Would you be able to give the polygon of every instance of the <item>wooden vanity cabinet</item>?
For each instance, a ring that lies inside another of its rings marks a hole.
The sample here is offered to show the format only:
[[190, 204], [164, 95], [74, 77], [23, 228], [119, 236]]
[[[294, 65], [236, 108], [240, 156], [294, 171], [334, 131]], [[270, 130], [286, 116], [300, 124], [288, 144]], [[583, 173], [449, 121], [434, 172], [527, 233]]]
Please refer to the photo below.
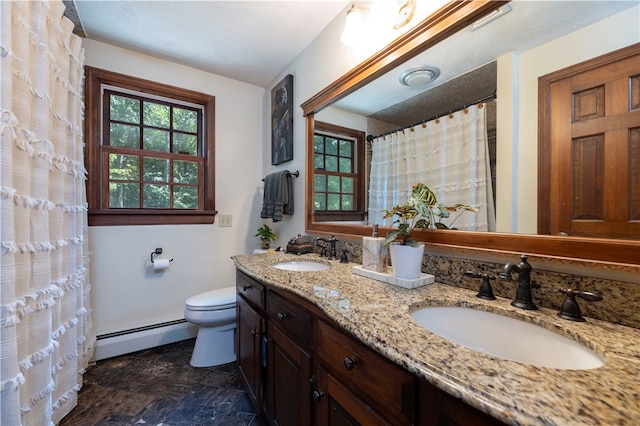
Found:
[[[262, 347], [265, 328], [265, 322], [261, 312], [261, 297], [250, 297], [254, 302], [255, 308], [247, 302], [247, 295], [254, 296], [262, 294], [263, 286], [256, 282], [246, 282], [249, 278], [238, 272], [237, 279], [238, 296], [236, 306], [237, 315], [236, 328], [236, 355], [240, 378], [244, 385], [251, 403], [256, 413], [262, 413], [263, 397], [263, 382]], [[252, 289], [246, 288], [247, 284], [253, 284]]]
[[440, 390], [379, 354], [341, 328], [314, 304], [290, 292], [261, 283], [237, 271], [237, 354], [239, 374], [257, 414], [266, 419], [269, 424], [282, 426], [327, 425], [413, 425], [486, 426], [503, 425], [499, 421]]
[[391, 424], [379, 415], [376, 410], [361, 399], [335, 377], [321, 364], [318, 366], [317, 388], [314, 392], [313, 397], [316, 402], [315, 409], [315, 424], [320, 425], [328, 425], [335, 426], [339, 425], [350, 426], [365, 425], [370, 426], [387, 425]]
[[417, 424], [421, 425], [448, 426], [504, 426], [504, 423], [454, 397], [439, 389], [422, 378], [419, 385], [418, 420]]
[[266, 377], [265, 390], [266, 396], [265, 415], [270, 424], [282, 426], [298, 426], [311, 424], [311, 389], [312, 367], [311, 345], [312, 319], [310, 314], [305, 310], [269, 289], [267, 295], [267, 307], [268, 317], [266, 339]]
[[321, 369], [319, 374], [328, 376], [321, 379], [328, 387], [324, 391], [319, 385], [319, 390], [324, 392], [329, 400], [328, 406], [339, 405], [360, 424], [380, 424], [411, 425], [415, 423], [416, 377], [372, 350], [351, 336], [324, 322], [319, 320], [316, 328], [317, 342], [316, 352]]

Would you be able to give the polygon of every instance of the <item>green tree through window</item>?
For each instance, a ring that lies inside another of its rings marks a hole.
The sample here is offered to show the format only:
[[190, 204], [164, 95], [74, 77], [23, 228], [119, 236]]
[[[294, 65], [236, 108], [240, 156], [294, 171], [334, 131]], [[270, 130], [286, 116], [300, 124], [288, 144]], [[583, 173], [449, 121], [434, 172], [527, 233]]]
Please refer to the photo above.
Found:
[[213, 136], [214, 100], [211, 96], [87, 67], [86, 99], [89, 106], [86, 123], [89, 130], [96, 127], [103, 130], [99, 135], [91, 130], [87, 131], [87, 163], [90, 183], [89, 188], [90, 224], [108, 222], [135, 223], [210, 223], [213, 219]]
[[364, 143], [364, 134], [361, 132], [325, 123], [316, 122], [314, 140], [314, 173], [313, 180], [314, 188], [313, 197], [316, 220], [363, 220], [364, 216], [363, 207], [364, 203], [363, 178], [362, 166], [359, 162]]

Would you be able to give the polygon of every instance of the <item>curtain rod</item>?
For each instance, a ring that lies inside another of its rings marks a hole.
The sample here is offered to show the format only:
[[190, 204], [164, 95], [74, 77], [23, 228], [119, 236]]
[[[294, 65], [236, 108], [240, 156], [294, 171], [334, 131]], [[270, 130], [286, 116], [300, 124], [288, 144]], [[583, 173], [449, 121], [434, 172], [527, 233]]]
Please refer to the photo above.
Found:
[[441, 117], [466, 108], [473, 105], [491, 100], [497, 98], [496, 93], [494, 93], [474, 101], [467, 105], [463, 105], [451, 110], [447, 113], [436, 115], [413, 124], [380, 134], [376, 136], [372, 135], [367, 135], [366, 140], [370, 142], [377, 138], [389, 135], [393, 133], [425, 123], [436, 119]]

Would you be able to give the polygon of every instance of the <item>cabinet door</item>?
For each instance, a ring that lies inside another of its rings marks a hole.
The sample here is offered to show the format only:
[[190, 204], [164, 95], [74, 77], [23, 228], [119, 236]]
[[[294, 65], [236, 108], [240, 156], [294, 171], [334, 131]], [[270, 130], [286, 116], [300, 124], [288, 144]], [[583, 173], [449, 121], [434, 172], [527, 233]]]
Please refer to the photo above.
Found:
[[279, 329], [270, 322], [267, 325], [267, 362], [266, 385], [266, 416], [270, 423], [281, 426], [302, 426], [311, 424], [311, 356], [298, 346]]
[[237, 359], [240, 377], [243, 383], [255, 412], [259, 415], [261, 412], [263, 394], [262, 385], [262, 358], [261, 338], [264, 328], [264, 319], [241, 297], [237, 297]]
[[329, 372], [346, 388], [360, 399], [376, 409], [378, 413], [391, 423], [399, 425], [410, 425], [414, 423], [415, 417], [416, 381], [415, 377], [407, 371], [386, 359], [352, 337], [345, 334], [322, 321], [318, 321], [316, 354]]
[[439, 426], [443, 425], [452, 426], [465, 426], [469, 425], [478, 426], [504, 426], [504, 423], [452, 396], [438, 389], [434, 386], [422, 379], [419, 388], [419, 399], [418, 426]]
[[321, 365], [318, 368], [317, 388], [313, 393], [313, 399], [316, 404], [314, 408], [316, 415], [316, 424], [320, 425], [343, 426], [369, 426], [390, 425], [378, 413], [355, 395]]

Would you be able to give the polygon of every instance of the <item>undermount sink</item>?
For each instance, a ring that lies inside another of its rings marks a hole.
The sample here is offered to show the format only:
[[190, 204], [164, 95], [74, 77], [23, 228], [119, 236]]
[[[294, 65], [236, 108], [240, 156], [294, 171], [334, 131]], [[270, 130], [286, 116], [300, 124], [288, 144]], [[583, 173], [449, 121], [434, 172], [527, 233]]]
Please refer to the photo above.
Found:
[[273, 265], [273, 267], [278, 269], [290, 271], [300, 271], [305, 272], [316, 271], [320, 271], [325, 270], [330, 268], [329, 264], [319, 262], [302, 260], [300, 261], [290, 261], [280, 262]]
[[411, 316], [416, 323], [435, 334], [452, 342], [482, 353], [509, 360], [541, 367], [570, 370], [594, 369], [604, 365], [603, 359], [590, 349], [571, 339], [537, 325], [494, 313], [464, 307], [427, 307], [412, 312]]

